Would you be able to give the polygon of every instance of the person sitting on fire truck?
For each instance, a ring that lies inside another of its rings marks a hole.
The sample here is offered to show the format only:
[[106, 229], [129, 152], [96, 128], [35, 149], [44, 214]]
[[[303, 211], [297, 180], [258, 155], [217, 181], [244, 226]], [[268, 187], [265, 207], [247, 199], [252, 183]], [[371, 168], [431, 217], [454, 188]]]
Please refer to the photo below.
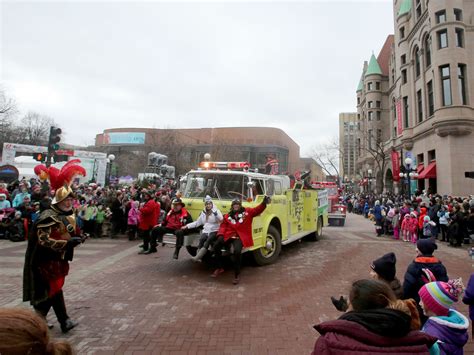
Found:
[[174, 234], [176, 237], [176, 244], [175, 251], [173, 255], [173, 259], [178, 259], [179, 252], [184, 242], [184, 235], [195, 231], [191, 229], [182, 229], [182, 227], [192, 222], [192, 217], [185, 208], [185, 205], [179, 197], [172, 200], [172, 207], [161, 224], [153, 228], [151, 235], [150, 249], [146, 254], [150, 254], [157, 251], [157, 241], [162, 243], [164, 235], [168, 233]]
[[223, 247], [229, 250], [233, 246], [232, 260], [234, 268], [234, 276], [233, 285], [238, 284], [240, 280], [241, 258], [242, 247], [253, 247], [252, 226], [252, 222], [253, 218], [261, 214], [266, 208], [267, 204], [271, 202], [270, 197], [264, 196], [263, 202], [254, 208], [244, 208], [240, 199], [234, 199], [231, 204], [231, 209], [229, 213], [225, 215], [217, 234], [218, 238], [215, 244], [214, 249], [217, 264], [217, 268], [211, 276], [215, 278], [219, 275], [224, 272], [221, 253]]
[[203, 225], [203, 228], [199, 242], [197, 255], [193, 257], [193, 261], [200, 262], [206, 253], [209, 247], [214, 244], [217, 239], [217, 233], [219, 229], [221, 223], [223, 219], [223, 216], [221, 212], [218, 208], [214, 206], [213, 202], [210, 196], [205, 196], [205, 208], [201, 213], [196, 221], [186, 225], [182, 227], [183, 230], [197, 228]]

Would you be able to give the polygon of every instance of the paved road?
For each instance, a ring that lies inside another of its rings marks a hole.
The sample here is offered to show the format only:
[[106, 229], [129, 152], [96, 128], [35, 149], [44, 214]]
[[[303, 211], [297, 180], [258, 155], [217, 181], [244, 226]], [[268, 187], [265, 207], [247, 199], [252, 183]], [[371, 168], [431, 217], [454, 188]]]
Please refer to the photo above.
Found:
[[[353, 281], [368, 276], [370, 262], [386, 252], [395, 251], [398, 259], [398, 275], [401, 279], [408, 264], [414, 256], [414, 246], [387, 238], [375, 238], [373, 224], [359, 216], [350, 215], [345, 227], [329, 227], [324, 229], [324, 236], [317, 242], [303, 242], [284, 247], [277, 264], [257, 268], [250, 263], [243, 269], [241, 285], [232, 286], [232, 273], [229, 271], [216, 280], [209, 278], [211, 270], [206, 266], [193, 264], [184, 250], [178, 261], [171, 259], [173, 249], [169, 247], [160, 248], [158, 253], [147, 256], [137, 254], [139, 243], [112, 239], [90, 240], [78, 249], [65, 286], [65, 295], [70, 315], [81, 322], [68, 336], [62, 336], [57, 325], [52, 332], [54, 337], [68, 339], [80, 354], [149, 354], [153, 353], [174, 354], [309, 354], [318, 335], [311, 327], [319, 322], [336, 318], [339, 314], [333, 307], [329, 299], [331, 295], [345, 294]], [[0, 306], [28, 306], [21, 303], [21, 275], [25, 243], [11, 243], [0, 240]], [[453, 249], [442, 244], [437, 253], [447, 267], [450, 276], [461, 276], [466, 280], [474, 268], [465, 249]], [[474, 344], [470, 341], [465, 353], [474, 353]], [[459, 309], [467, 315], [467, 309], [463, 304]]]

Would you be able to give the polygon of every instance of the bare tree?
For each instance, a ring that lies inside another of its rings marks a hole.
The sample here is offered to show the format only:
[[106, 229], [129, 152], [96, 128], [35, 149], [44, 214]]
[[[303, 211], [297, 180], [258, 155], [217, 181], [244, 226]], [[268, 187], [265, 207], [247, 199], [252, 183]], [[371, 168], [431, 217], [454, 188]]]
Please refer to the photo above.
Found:
[[374, 175], [376, 179], [376, 186], [380, 187], [380, 192], [384, 191], [384, 178], [383, 174], [387, 163], [388, 154], [385, 148], [385, 145], [382, 141], [382, 137], [373, 135], [372, 130], [361, 136], [364, 141], [361, 148], [364, 151], [373, 159], [375, 166], [375, 170]]
[[326, 143], [321, 143], [317, 145], [312, 148], [310, 154], [313, 159], [319, 164], [327, 175], [336, 176], [338, 183], [340, 179], [340, 172], [338, 167], [339, 163], [340, 156], [343, 157], [339, 144], [335, 138], [331, 141]]
[[21, 119], [20, 124], [16, 127], [15, 131], [17, 132], [16, 142], [22, 144], [41, 145], [45, 145], [47, 144], [50, 128], [52, 126], [58, 127], [57, 126], [53, 119], [47, 116], [34, 112], [29, 112]]
[[0, 89], [0, 150], [3, 150], [3, 142], [8, 142], [13, 132], [13, 117], [17, 114], [17, 110], [15, 101], [11, 98], [7, 98], [3, 90]]

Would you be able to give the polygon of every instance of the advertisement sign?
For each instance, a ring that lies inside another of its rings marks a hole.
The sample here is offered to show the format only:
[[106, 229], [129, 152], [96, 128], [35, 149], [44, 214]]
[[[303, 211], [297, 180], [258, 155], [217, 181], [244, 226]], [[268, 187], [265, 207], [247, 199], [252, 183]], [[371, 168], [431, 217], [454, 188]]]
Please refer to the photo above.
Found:
[[400, 157], [398, 152], [396, 151], [392, 151], [391, 154], [392, 167], [392, 171], [393, 181], [399, 181], [400, 179], [399, 172], [400, 174]]
[[109, 133], [104, 133], [104, 144], [145, 144], [145, 132], [111, 132]]
[[402, 102], [400, 98], [396, 103], [396, 107], [397, 125], [397, 135], [401, 135], [403, 132], [403, 128], [402, 121], [403, 123], [402, 114]]

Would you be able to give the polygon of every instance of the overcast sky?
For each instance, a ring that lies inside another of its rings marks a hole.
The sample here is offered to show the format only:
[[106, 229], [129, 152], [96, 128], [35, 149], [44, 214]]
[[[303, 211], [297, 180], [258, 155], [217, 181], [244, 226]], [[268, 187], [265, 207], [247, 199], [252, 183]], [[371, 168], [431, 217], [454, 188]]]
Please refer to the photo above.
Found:
[[81, 1], [25, 2], [0, 0], [1, 44], [1, 84], [7, 95], [16, 99], [21, 112], [34, 111], [51, 116], [66, 131], [65, 142], [80, 145], [93, 144], [95, 135], [107, 128], [130, 127], [187, 128], [233, 126], [269, 126], [282, 128], [301, 146], [301, 155], [306, 155], [316, 143], [338, 136], [338, 113], [355, 111], [356, 99], [355, 93], [364, 60], [369, 60], [373, 50], [377, 56], [388, 34], [393, 32], [392, 1], [297, 1], [169, 2]]

